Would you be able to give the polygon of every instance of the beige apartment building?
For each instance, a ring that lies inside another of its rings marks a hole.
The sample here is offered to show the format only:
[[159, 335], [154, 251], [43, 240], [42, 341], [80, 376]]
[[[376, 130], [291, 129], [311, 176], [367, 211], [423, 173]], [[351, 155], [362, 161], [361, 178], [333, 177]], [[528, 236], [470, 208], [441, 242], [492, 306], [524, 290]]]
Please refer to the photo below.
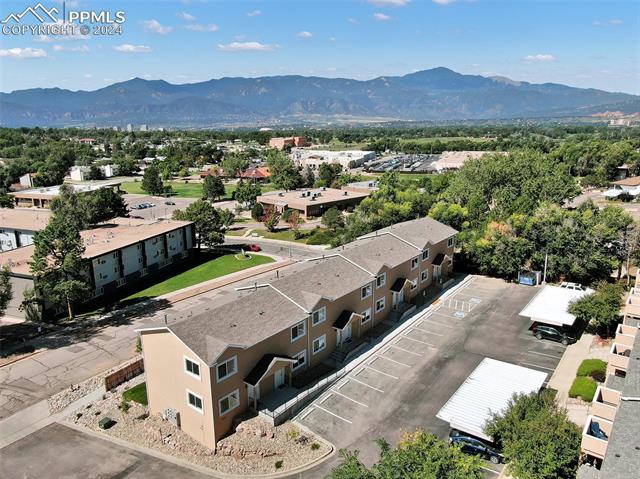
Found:
[[430, 218], [425, 218], [395, 225], [362, 238], [330, 254], [281, 269], [273, 280], [241, 289], [205, 313], [162, 327], [139, 330], [142, 341], [150, 410], [176, 422], [182, 430], [212, 449], [220, 439], [232, 431], [235, 417], [249, 409], [260, 410], [280, 400], [295, 397], [300, 391], [292, 386], [292, 378], [324, 362], [344, 360], [346, 352], [365, 345], [365, 334], [384, 320], [397, 318], [412, 308], [411, 303], [429, 287], [446, 283], [452, 272], [455, 230]]

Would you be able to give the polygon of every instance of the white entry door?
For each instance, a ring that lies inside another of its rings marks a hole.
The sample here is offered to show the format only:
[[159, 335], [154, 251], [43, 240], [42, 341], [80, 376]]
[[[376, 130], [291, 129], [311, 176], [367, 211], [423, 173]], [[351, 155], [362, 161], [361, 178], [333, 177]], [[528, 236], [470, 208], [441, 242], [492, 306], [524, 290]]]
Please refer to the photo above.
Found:
[[255, 386], [248, 385], [248, 397], [250, 405], [253, 406], [254, 400], [256, 400], [256, 401], [260, 399], [260, 393], [259, 384]]
[[346, 342], [351, 339], [352, 335], [352, 326], [351, 322], [349, 322], [342, 331], [342, 343]]
[[392, 306], [395, 307], [402, 303], [404, 300], [404, 290], [399, 291], [401, 292], [396, 293], [394, 292], [392, 296]]
[[274, 375], [275, 381], [274, 385], [275, 389], [279, 388], [280, 386], [284, 385], [285, 381], [285, 370], [286, 369], [282, 368], [278, 370], [277, 370]]

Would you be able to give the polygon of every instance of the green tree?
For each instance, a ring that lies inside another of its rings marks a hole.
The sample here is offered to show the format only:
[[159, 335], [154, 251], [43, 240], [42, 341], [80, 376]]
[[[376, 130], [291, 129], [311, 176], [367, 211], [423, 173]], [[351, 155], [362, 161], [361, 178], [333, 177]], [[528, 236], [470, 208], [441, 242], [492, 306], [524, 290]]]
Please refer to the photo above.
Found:
[[256, 201], [256, 199], [261, 193], [261, 188], [259, 185], [252, 182], [245, 181], [239, 183], [236, 188], [233, 195], [235, 200], [244, 205], [252, 208]]
[[103, 172], [97, 165], [93, 164], [91, 164], [87, 175], [87, 179], [90, 180], [104, 180], [105, 176]]
[[318, 174], [319, 178], [322, 182], [324, 186], [330, 187], [334, 186], [334, 184], [338, 179], [342, 171], [342, 167], [340, 164], [336, 164], [322, 163], [319, 167]]
[[54, 214], [46, 227], [34, 236], [34, 253], [29, 264], [31, 272], [34, 276], [39, 293], [43, 298], [59, 306], [66, 305], [69, 319], [74, 319], [74, 304], [88, 295], [90, 287], [87, 281], [86, 268], [82, 256], [85, 250], [79, 228], [73, 223], [68, 221], [67, 215], [61, 214]]
[[219, 212], [216, 208], [206, 201], [199, 199], [187, 207], [184, 211], [180, 210], [173, 211], [173, 218], [177, 220], [189, 221], [193, 221], [195, 225], [196, 237], [197, 245], [200, 250], [202, 246], [209, 248], [224, 242], [224, 235], [222, 231], [222, 224]]
[[160, 174], [158, 167], [154, 164], [151, 164], [145, 169], [141, 186], [143, 191], [151, 195], [158, 196], [164, 194], [164, 186]]
[[507, 472], [516, 479], [550, 479], [575, 477], [580, 453], [581, 433], [579, 427], [569, 420], [565, 410], [558, 409], [552, 391], [545, 391], [539, 394], [535, 393], [528, 395], [515, 395], [504, 412], [494, 415], [485, 427], [485, 432], [501, 445], [507, 465]]
[[88, 212], [88, 223], [93, 225], [99, 223], [118, 217], [125, 217], [130, 213], [123, 199], [122, 193], [110, 188], [102, 188], [90, 194], [82, 197], [81, 202], [89, 203], [86, 209]]
[[290, 158], [283, 153], [278, 151], [272, 150], [267, 155], [267, 162], [271, 176], [271, 181], [276, 189], [292, 190], [301, 186], [304, 182], [298, 169]]
[[63, 184], [60, 188], [58, 196], [51, 202], [51, 211], [60, 219], [79, 231], [87, 228], [90, 223], [89, 219], [91, 215], [89, 202], [84, 195], [78, 195], [71, 185]]
[[259, 221], [260, 221], [264, 214], [264, 209], [262, 205], [262, 204], [256, 202], [253, 206], [251, 210], [251, 216], [254, 220]]
[[334, 231], [340, 228], [345, 226], [344, 219], [342, 214], [336, 207], [329, 208], [322, 216], [321, 222], [324, 226]]
[[281, 213], [277, 211], [274, 207], [268, 205], [264, 212], [264, 214], [261, 220], [269, 232], [273, 232], [276, 231], [279, 222], [281, 217]]
[[235, 214], [230, 210], [223, 208], [219, 208], [218, 211], [222, 227], [226, 230], [235, 222]]
[[6, 310], [7, 307], [13, 296], [12, 286], [10, 278], [10, 270], [8, 266], [5, 266], [0, 269], [0, 316], [2, 316]]
[[607, 337], [611, 335], [612, 327], [616, 325], [620, 319], [620, 310], [622, 303], [622, 297], [624, 293], [624, 288], [618, 284], [613, 284], [602, 281], [597, 284], [596, 291], [573, 302], [570, 306], [569, 311], [578, 319], [599, 329], [605, 329], [607, 333]]
[[114, 160], [114, 164], [117, 168], [117, 174], [120, 176], [130, 176], [139, 171], [139, 169], [135, 160], [128, 156], [124, 156]]
[[304, 171], [304, 186], [308, 187], [310, 188], [314, 186], [316, 179], [316, 177], [314, 171], [308, 166], [307, 166]]
[[204, 178], [203, 185], [203, 199], [213, 200], [217, 200], [225, 195], [225, 188], [222, 179], [217, 176], [213, 175], [209, 175]]
[[225, 156], [222, 162], [222, 166], [224, 173], [226, 177], [236, 178], [240, 177], [241, 173], [247, 169], [250, 164], [250, 160], [246, 155], [242, 154], [231, 153]]
[[448, 225], [458, 230], [461, 230], [469, 226], [467, 219], [469, 214], [467, 209], [457, 204], [449, 204], [445, 202], [437, 202], [429, 211], [429, 216], [436, 220]]
[[[295, 239], [300, 238], [300, 227], [302, 223], [302, 219], [299, 210], [291, 210], [286, 219], [284, 219], [288, 224], [290, 229], [293, 233]], [[283, 217], [284, 218], [284, 214]]]

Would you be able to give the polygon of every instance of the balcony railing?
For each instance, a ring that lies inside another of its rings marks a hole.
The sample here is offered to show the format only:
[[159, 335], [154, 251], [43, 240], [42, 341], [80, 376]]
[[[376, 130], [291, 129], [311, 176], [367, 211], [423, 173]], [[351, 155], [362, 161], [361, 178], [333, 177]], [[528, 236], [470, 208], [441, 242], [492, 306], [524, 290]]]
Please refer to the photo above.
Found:
[[615, 342], [624, 346], [631, 348], [633, 347], [634, 342], [638, 329], [639, 328], [623, 324], [619, 324], [616, 330]]
[[640, 288], [632, 288], [625, 302], [624, 311], [624, 316], [631, 316], [635, 317], [640, 318]]
[[621, 392], [598, 385], [592, 404], [591, 411], [592, 416], [610, 421], [614, 421], [621, 396]]
[[585, 426], [583, 429], [581, 448], [582, 453], [601, 459], [605, 457], [608, 445], [608, 439], [611, 433], [613, 423], [604, 419], [588, 416]]
[[608, 360], [608, 374], [615, 374], [617, 370], [627, 371], [629, 364], [630, 357], [631, 351], [631, 347], [620, 344], [616, 340], [613, 344], [609, 353]]

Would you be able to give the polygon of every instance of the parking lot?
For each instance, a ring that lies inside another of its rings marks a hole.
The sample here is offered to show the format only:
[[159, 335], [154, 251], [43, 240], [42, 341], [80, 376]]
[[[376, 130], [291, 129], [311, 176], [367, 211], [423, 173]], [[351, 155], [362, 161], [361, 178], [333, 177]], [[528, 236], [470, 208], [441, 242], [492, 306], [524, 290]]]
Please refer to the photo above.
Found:
[[[527, 318], [520, 317], [518, 313], [539, 289], [511, 284], [491, 278], [475, 277], [453, 294], [442, 300], [430, 310], [417, 315], [402, 327], [400, 334], [384, 342], [380, 348], [345, 377], [320, 396], [297, 416], [298, 422], [331, 441], [339, 448], [359, 449], [365, 463], [370, 464], [377, 459], [377, 448], [372, 441], [382, 436], [394, 445], [404, 432], [422, 428], [444, 438], [448, 435], [449, 425], [434, 416], [484, 357], [510, 362], [548, 373], [548, 381], [565, 348], [560, 344], [537, 340], [528, 330], [530, 324]], [[487, 477], [497, 477], [500, 467], [486, 462]], [[326, 470], [334, 464], [327, 464]]]
[[[124, 194], [123, 198], [127, 206], [130, 210], [130, 215], [152, 220], [162, 218], [170, 218], [175, 210], [179, 209], [183, 210], [197, 199], [194, 198], [181, 198], [175, 197], [167, 198], [138, 194]], [[145, 203], [149, 203], [155, 206], [142, 209], [138, 209], [133, 207]], [[164, 204], [167, 202], [175, 203], [172, 205]]]

